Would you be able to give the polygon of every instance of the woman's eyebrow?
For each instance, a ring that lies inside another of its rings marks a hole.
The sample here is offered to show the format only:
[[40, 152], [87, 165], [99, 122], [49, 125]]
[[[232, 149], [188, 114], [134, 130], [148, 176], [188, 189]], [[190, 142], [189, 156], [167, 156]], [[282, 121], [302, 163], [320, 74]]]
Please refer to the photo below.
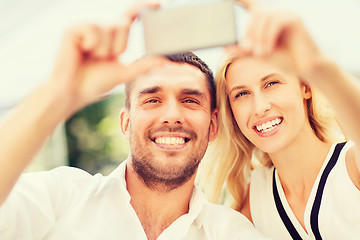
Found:
[[230, 90], [229, 94], [230, 92], [230, 95], [233, 91], [246, 88], [246, 86], [244, 85], [239, 85], [234, 87]]
[[[266, 81], [266, 80], [275, 76], [281, 76], [277, 73], [270, 73], [266, 75], [260, 79], [260, 82]], [[246, 86], [244, 85], [238, 85], [232, 88], [231, 89], [229, 93], [231, 94], [233, 91], [246, 88]]]
[[260, 81], [262, 82], [265, 81], [270, 78], [276, 76], [281, 76], [279, 74], [275, 73], [271, 73], [267, 75], [263, 77], [262, 77]]

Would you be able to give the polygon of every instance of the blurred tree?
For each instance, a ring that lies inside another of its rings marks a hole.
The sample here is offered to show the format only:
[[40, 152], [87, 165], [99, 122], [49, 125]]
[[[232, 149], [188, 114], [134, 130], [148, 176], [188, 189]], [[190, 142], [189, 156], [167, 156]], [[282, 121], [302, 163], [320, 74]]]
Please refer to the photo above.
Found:
[[83, 169], [91, 174], [100, 173], [107, 175], [123, 161], [127, 158], [129, 145], [122, 135], [119, 125], [119, 113], [124, 104], [124, 92], [120, 93], [88, 106], [77, 113], [68, 120], [65, 125], [66, 129], [69, 161], [69, 165]]

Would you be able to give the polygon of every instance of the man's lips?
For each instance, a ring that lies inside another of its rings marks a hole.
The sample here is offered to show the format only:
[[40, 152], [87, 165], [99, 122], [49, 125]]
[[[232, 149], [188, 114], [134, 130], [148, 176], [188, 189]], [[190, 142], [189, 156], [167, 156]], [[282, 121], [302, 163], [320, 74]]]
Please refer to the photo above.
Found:
[[194, 131], [187, 129], [182, 126], [173, 127], [163, 126], [157, 127], [159, 128], [149, 130], [148, 135], [150, 140], [159, 147], [165, 149], [180, 149], [185, 147], [189, 141], [195, 140], [197, 137], [196, 133]]
[[171, 137], [165, 136], [161, 136], [163, 137], [156, 137], [154, 140], [154, 142], [159, 144], [166, 145], [181, 145], [189, 141], [191, 139], [184, 137], [177, 137], [169, 136]]
[[190, 140], [191, 139], [186, 137], [180, 136], [160, 136], [152, 139], [153, 142], [160, 148], [166, 150], [171, 150], [171, 151], [175, 150], [179, 150], [185, 148], [185, 147]]

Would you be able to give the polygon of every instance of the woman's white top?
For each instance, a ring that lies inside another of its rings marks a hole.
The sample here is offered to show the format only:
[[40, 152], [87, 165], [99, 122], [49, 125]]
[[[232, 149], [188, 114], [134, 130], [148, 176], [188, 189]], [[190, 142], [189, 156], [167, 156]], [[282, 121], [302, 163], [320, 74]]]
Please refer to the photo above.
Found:
[[349, 177], [345, 162], [345, 155], [349, 148], [354, 144], [350, 142], [332, 145], [314, 184], [305, 209], [304, 216], [305, 231], [295, 216], [290, 207], [285, 196], [278, 174], [275, 168], [260, 168], [253, 171], [250, 183], [250, 207], [252, 217], [255, 227], [265, 235], [274, 239], [336, 239], [360, 239], [360, 191], [353, 183]]

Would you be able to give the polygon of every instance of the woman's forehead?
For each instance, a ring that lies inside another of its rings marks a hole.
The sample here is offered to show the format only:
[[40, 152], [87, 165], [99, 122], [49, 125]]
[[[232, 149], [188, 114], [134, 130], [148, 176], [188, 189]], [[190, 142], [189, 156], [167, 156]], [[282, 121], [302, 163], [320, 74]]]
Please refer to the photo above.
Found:
[[236, 60], [230, 64], [227, 70], [226, 76], [226, 80], [229, 84], [230, 83], [234, 81], [240, 81], [253, 80], [258, 78], [259, 79], [264, 75], [265, 75], [269, 72], [276, 72], [277, 70], [276, 68], [265, 62], [261, 60], [254, 58], [242, 58]]
[[226, 74], [226, 80], [227, 84], [232, 84], [240, 82], [244, 82], [245, 83], [249, 81], [251, 82], [256, 81], [261, 81], [265, 77], [270, 75], [275, 76], [282, 76], [285, 78], [294, 77], [295, 73], [289, 69], [289, 64], [285, 63], [281, 63], [278, 58], [272, 58], [266, 59], [251, 57], [246, 57], [237, 59], [229, 65]]

